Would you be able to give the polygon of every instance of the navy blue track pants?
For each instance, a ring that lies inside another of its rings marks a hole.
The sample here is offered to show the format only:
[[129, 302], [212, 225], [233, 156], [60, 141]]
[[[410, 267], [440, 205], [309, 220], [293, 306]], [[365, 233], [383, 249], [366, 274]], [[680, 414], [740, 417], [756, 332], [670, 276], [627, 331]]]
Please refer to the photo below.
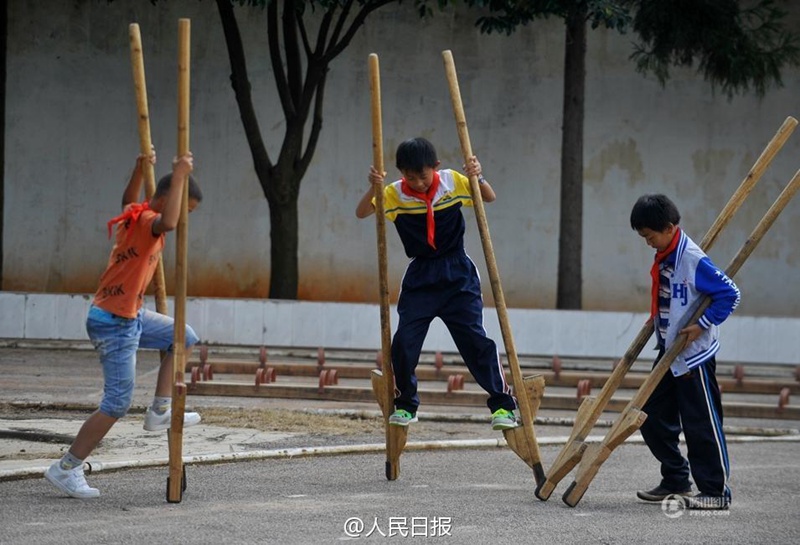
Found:
[[[716, 360], [712, 358], [687, 374], [677, 377], [668, 371], [642, 409], [648, 416], [640, 430], [651, 452], [661, 464], [662, 486], [675, 492], [686, 490], [691, 486], [690, 472], [699, 491], [705, 494], [731, 497], [728, 482], [730, 470], [726, 442], [722, 427], [722, 412], [720, 392], [715, 376]], [[679, 450], [679, 433], [683, 430], [687, 447], [688, 463]]]
[[490, 394], [486, 404], [492, 412], [500, 408], [514, 410], [516, 405], [499, 361], [496, 344], [493, 340], [487, 337], [483, 324], [483, 306], [478, 271], [470, 258], [461, 250], [448, 255], [434, 258], [416, 258], [410, 262], [404, 275], [397, 307], [399, 322], [392, 343], [392, 359], [398, 396], [395, 400], [395, 407], [415, 413], [419, 405], [415, 372], [425, 337], [433, 319], [439, 317], [447, 327], [466, 365], [480, 386]]

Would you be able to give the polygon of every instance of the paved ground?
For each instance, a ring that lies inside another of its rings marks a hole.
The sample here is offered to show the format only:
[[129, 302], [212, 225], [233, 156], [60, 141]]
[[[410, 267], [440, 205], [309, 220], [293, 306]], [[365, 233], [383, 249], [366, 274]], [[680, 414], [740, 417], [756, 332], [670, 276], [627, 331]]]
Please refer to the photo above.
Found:
[[[532, 472], [507, 448], [468, 448], [415, 451], [411, 447], [403, 454], [400, 480], [388, 483], [383, 476], [383, 455], [379, 452], [330, 456], [299, 456], [302, 446], [322, 451], [366, 445], [379, 450], [384, 437], [380, 421], [367, 415], [361, 418], [330, 416], [332, 409], [375, 411], [375, 406], [238, 398], [190, 398], [188, 402], [209, 415], [201, 426], [186, 430], [184, 455], [189, 456], [188, 487], [181, 504], [166, 504], [165, 435], [142, 432], [140, 413], [122, 420], [91, 459], [98, 470], [88, 480], [103, 493], [98, 500], [83, 501], [66, 498], [40, 477], [43, 467], [62, 452], [88, 412], [65, 409], [96, 404], [101, 383], [94, 353], [87, 351], [0, 349], [0, 474], [11, 480], [0, 481], [0, 544], [93, 543], [330, 543], [353, 540], [423, 537], [455, 543], [647, 543], [669, 541], [700, 543], [800, 542], [800, 448], [794, 434], [765, 441], [765, 437], [731, 435], [733, 508], [723, 513], [668, 512], [635, 499], [635, 490], [656, 484], [659, 470], [646, 448], [636, 441], [615, 450], [576, 509], [565, 506], [559, 499], [572, 477], [564, 480], [548, 503], [535, 499]], [[500, 437], [482, 421], [485, 411], [430, 407], [431, 416], [412, 429], [409, 439], [412, 443], [458, 440], [483, 446]], [[543, 425], [537, 427], [545, 469], [551, 463], [570, 427]], [[151, 397], [156, 358], [145, 353], [140, 362], [135, 405], [142, 408]], [[798, 428], [798, 422], [729, 419], [726, 424], [738, 427]], [[207, 464], [200, 461], [233, 459], [257, 458], [246, 462]], [[264, 419], [236, 418], [234, 406], [250, 417], [263, 413]], [[444, 419], [455, 412], [462, 417], [456, 422]], [[321, 415], [300, 411], [308, 408], [328, 413]], [[541, 413], [545, 419], [568, 415]]]
[[[670, 519], [659, 506], [636, 501], [634, 490], [653, 483], [656, 472], [644, 447], [628, 445], [617, 450], [576, 509], [567, 507], [555, 496], [546, 504], [534, 498], [532, 476], [508, 449], [404, 453], [401, 479], [390, 483], [384, 479], [382, 455], [317, 457], [189, 467], [188, 488], [181, 504], [164, 503], [166, 469], [131, 470], [94, 476], [90, 479], [104, 494], [97, 501], [67, 500], [41, 479], [0, 483], [0, 542], [19, 544], [149, 543], [334, 543], [363, 536], [375, 525], [388, 536], [392, 528], [452, 543], [658, 543], [662, 542], [709, 543], [797, 543], [800, 532], [800, 470], [797, 463], [797, 444], [732, 444], [730, 450], [734, 465], [734, 504], [730, 512], [699, 515], [688, 512]], [[554, 457], [557, 449], [545, 447], [542, 456], [547, 461]], [[370, 539], [385, 539], [376, 529]]]

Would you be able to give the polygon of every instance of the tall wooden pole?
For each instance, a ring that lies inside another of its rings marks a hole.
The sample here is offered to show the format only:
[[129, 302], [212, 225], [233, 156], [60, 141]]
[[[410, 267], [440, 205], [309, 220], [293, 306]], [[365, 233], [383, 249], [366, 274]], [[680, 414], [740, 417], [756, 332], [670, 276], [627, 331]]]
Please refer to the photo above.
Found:
[[[135, 23], [129, 25], [129, 36], [131, 55], [131, 60], [138, 115], [138, 129], [141, 154], [150, 155], [152, 148], [150, 122], [142, 43], [139, 25]], [[156, 308], [157, 312], [164, 315], [168, 314], [165, 278], [162, 256], [159, 257], [153, 280], [155, 291]], [[149, 161], [145, 163], [144, 177], [145, 181], [145, 196], [147, 200], [151, 199], [156, 190], [154, 167]], [[161, 360], [165, 357], [167, 353], [161, 351]]]
[[[481, 240], [503, 339], [523, 424], [522, 428], [507, 430], [504, 433], [510, 447], [532, 468], [537, 486], [544, 482], [545, 477], [533, 426], [534, 412], [529, 394], [531, 390], [523, 380], [508, 317], [507, 309], [501, 284], [477, 177], [470, 176], [470, 187]], [[469, 161], [473, 154], [470, 141], [453, 58], [451, 51], [445, 50], [443, 56], [460, 143], [465, 162]], [[543, 388], [543, 380], [533, 388], [538, 396]]]
[[[5, 129], [0, 132], [0, 290], [3, 290], [4, 267], [3, 254], [4, 256], [3, 242], [5, 227], [4, 217], [5, 189]], [[3, 91], [3, 97], [6, 96], [8, 38], [8, 2], [3, 2], [0, 6], [0, 57], [3, 61], [0, 65], [0, 87]], [[6, 127], [6, 101], [5, 99], [0, 102], [0, 127]]]
[[[380, 313], [381, 331], [381, 374], [376, 371], [372, 375], [373, 389], [383, 412], [385, 429], [386, 449], [386, 479], [395, 481], [399, 475], [399, 459], [407, 439], [407, 427], [389, 426], [389, 418], [394, 409], [395, 387], [391, 356], [391, 333], [388, 276], [388, 264], [385, 217], [384, 195], [382, 189], [375, 191], [375, 207], [378, 254]], [[369, 55], [369, 68], [371, 101], [373, 167], [383, 174], [384, 169], [379, 59], [375, 53]]]
[[[185, 311], [187, 287], [188, 194], [188, 180], [184, 180], [180, 216], [177, 228], [175, 313], [173, 350], [174, 354], [172, 400], [172, 418], [169, 433], [169, 460], [170, 474], [168, 482], [168, 501], [172, 503], [180, 502], [185, 484], [185, 476], [182, 458], [183, 424], [185, 407], [186, 387], [184, 382], [186, 357], [185, 350]], [[179, 157], [189, 153], [190, 89], [190, 19], [179, 19], [178, 71], [178, 126], [177, 153]]]

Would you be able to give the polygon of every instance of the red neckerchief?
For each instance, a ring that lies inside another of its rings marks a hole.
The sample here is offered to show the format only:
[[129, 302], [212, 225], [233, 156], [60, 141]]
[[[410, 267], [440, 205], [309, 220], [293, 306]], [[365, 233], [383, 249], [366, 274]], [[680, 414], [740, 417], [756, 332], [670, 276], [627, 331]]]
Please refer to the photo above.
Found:
[[109, 239], [111, 238], [113, 225], [130, 219], [132, 223], [135, 223], [143, 212], [150, 209], [149, 202], [146, 201], [142, 203], [135, 203], [127, 206], [125, 211], [121, 214], [113, 218], [107, 222], [108, 232]]
[[654, 318], [658, 312], [658, 296], [660, 281], [660, 269], [659, 265], [674, 251], [677, 246], [680, 239], [681, 230], [678, 227], [674, 236], [667, 248], [665, 250], [656, 253], [654, 262], [650, 272], [652, 281], [651, 294], [651, 318]]
[[433, 201], [438, 189], [440, 181], [440, 177], [437, 171], [434, 171], [432, 183], [426, 192], [417, 191], [410, 187], [404, 177], [401, 182], [401, 189], [404, 194], [415, 197], [425, 202], [427, 210], [427, 243], [434, 249], [436, 249], [435, 242], [435, 226], [433, 205]]

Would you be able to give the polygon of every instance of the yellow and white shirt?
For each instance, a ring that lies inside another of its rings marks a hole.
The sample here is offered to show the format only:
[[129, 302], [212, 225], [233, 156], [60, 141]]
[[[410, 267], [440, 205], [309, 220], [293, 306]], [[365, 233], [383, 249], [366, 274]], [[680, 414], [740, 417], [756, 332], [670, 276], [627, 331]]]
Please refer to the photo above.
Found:
[[444, 169], [439, 171], [440, 181], [433, 203], [435, 226], [435, 250], [427, 242], [427, 207], [423, 200], [403, 193], [401, 188], [402, 180], [396, 181], [384, 187], [384, 204], [386, 217], [394, 223], [408, 257], [434, 257], [448, 254], [463, 248], [463, 237], [465, 230], [465, 221], [460, 207], [473, 205], [468, 178], [456, 171]]

